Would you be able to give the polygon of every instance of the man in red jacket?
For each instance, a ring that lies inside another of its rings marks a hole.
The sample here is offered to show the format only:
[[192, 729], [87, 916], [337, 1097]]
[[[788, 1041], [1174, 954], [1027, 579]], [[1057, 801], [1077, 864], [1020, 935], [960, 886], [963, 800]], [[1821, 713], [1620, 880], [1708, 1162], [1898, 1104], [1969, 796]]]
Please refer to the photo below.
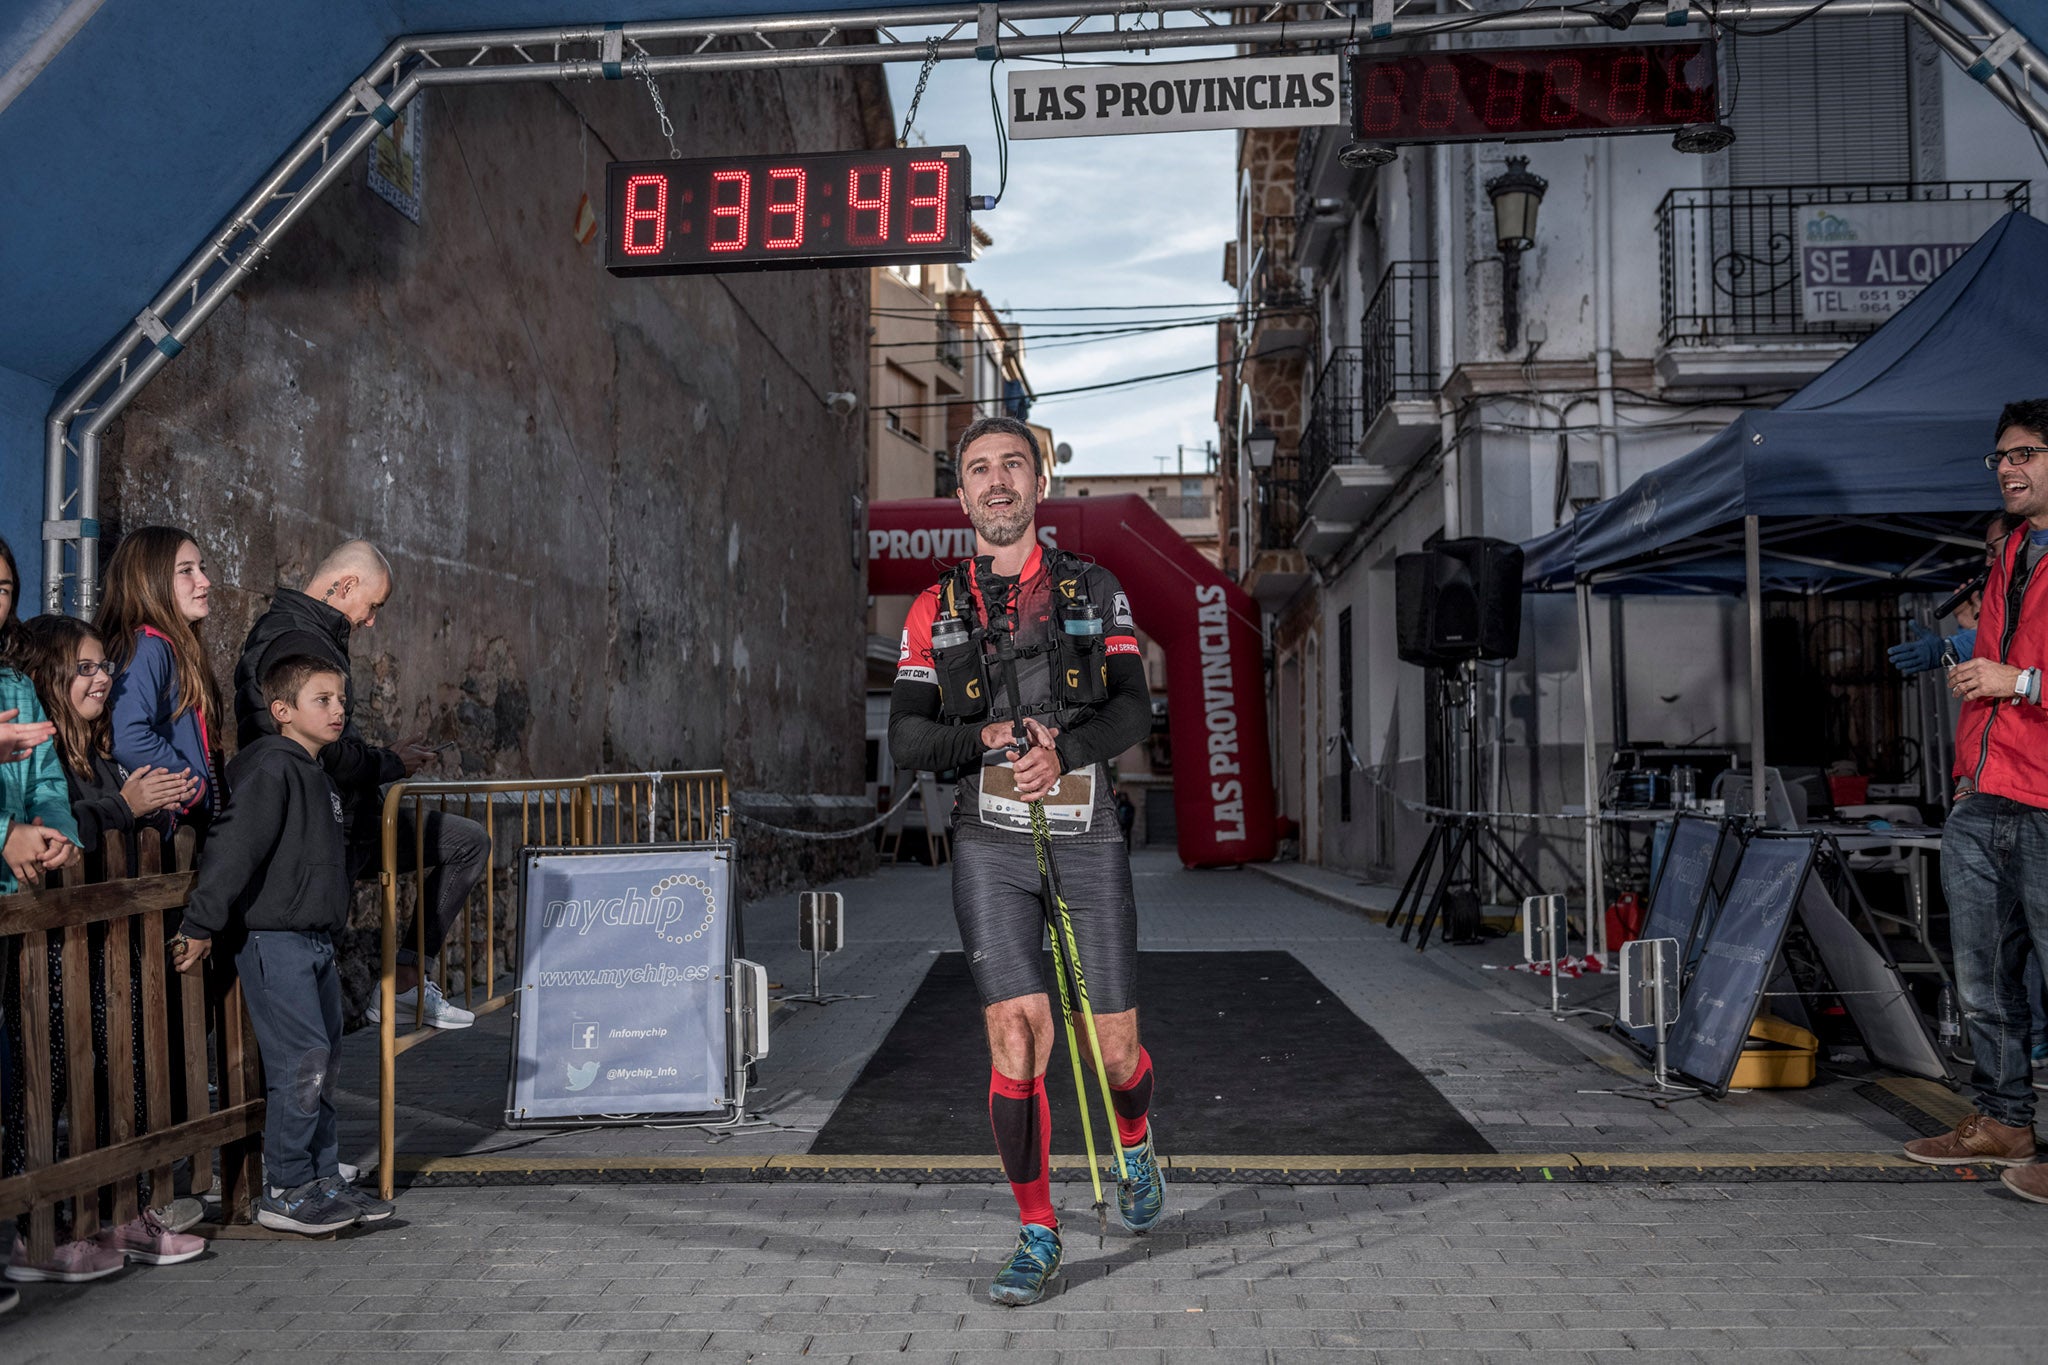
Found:
[[1933, 1165], [1988, 1163], [2003, 1166], [2002, 1182], [2025, 1199], [2048, 1204], [2048, 1166], [2037, 1165], [2029, 1047], [2030, 1017], [2023, 977], [2030, 944], [2048, 948], [2048, 707], [2044, 707], [2042, 675], [2048, 664], [2048, 570], [2040, 566], [2048, 547], [2048, 398], [2009, 403], [1998, 420], [1995, 450], [1987, 456], [2007, 513], [2025, 522], [2006, 537], [1989, 569], [1972, 658], [1951, 669], [1949, 687], [1963, 701], [1956, 748], [1954, 804], [1943, 833], [1942, 881], [1950, 911], [1957, 984], [1972, 1043], [1977, 1110], [1948, 1134], [1907, 1143], [1906, 1156]]

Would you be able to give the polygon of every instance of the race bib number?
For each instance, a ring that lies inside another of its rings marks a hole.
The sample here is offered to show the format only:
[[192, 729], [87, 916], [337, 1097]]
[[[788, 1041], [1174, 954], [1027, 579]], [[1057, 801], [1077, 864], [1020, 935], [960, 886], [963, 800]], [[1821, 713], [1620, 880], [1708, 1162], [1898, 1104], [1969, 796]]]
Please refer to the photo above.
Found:
[[[987, 827], [1031, 833], [1030, 804], [1018, 795], [1013, 763], [1005, 761], [984, 763], [980, 776], [979, 820]], [[1042, 800], [1050, 832], [1056, 836], [1084, 833], [1090, 828], [1094, 811], [1095, 780], [1093, 765], [1062, 775]]]

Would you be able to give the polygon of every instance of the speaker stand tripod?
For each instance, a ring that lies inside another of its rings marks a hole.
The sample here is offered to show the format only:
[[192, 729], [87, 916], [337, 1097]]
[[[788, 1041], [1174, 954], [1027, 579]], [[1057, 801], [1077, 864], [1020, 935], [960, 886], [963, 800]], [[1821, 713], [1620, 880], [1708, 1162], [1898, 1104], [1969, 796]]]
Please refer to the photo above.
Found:
[[[1409, 871], [1387, 923], [1401, 922], [1401, 942], [1406, 943], [1414, 932], [1418, 951], [1423, 950], [1437, 923], [1455, 879], [1471, 858], [1484, 863], [1518, 900], [1539, 895], [1536, 879], [1494, 828], [1489, 816], [1475, 813], [1431, 813], [1431, 829], [1423, 847]], [[1434, 873], [1434, 888], [1424, 894]], [[1473, 879], [1468, 875], [1462, 884], [1470, 885]]]
[[[1431, 827], [1424, 845], [1410, 869], [1387, 924], [1402, 921], [1401, 941], [1405, 944], [1418, 928], [1417, 951], [1424, 950], [1454, 883], [1476, 889], [1482, 862], [1518, 901], [1540, 894], [1539, 882], [1495, 829], [1492, 815], [1468, 809], [1451, 811], [1437, 809], [1427, 813]], [[1462, 792], [1450, 792], [1444, 805], [1477, 805], [1479, 768], [1478, 745], [1472, 731], [1472, 708], [1477, 666], [1470, 659], [1444, 669], [1439, 675], [1437, 741], [1450, 787], [1462, 787]]]

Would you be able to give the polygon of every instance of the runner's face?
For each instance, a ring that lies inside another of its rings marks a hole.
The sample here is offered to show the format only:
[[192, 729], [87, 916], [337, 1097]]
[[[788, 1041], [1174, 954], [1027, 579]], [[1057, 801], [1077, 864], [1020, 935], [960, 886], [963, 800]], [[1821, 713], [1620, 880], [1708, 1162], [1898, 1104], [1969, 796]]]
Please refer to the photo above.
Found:
[[1031, 446], [1020, 436], [998, 432], [978, 438], [964, 451], [961, 463], [959, 498], [979, 537], [996, 547], [1007, 547], [1022, 539], [1033, 523], [1040, 490]]

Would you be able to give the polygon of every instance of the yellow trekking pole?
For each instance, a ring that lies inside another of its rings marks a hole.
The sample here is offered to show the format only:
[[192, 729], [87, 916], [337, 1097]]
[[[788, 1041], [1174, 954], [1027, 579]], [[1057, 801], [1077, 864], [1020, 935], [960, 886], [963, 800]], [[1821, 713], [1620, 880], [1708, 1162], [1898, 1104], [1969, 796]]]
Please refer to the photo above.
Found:
[[[1078, 1049], [1073, 1020], [1077, 998], [1102, 1094], [1110, 1134], [1116, 1134], [1114, 1102], [1102, 1054], [1094, 1015], [1088, 997], [1069, 909], [1060, 891], [1051, 855], [1051, 835], [1041, 801], [1030, 803], [1033, 836], [1067, 1042], [1071, 1058], [1098, 1223], [1099, 1241], [1106, 1239], [1107, 1217], [1093, 1135], [1081, 1055]], [[1128, 1183], [1129, 1173], [1120, 1142], [1114, 1144], [1120, 1182]], [[1072, 978], [1072, 996], [1069, 990], [1069, 970]]]

